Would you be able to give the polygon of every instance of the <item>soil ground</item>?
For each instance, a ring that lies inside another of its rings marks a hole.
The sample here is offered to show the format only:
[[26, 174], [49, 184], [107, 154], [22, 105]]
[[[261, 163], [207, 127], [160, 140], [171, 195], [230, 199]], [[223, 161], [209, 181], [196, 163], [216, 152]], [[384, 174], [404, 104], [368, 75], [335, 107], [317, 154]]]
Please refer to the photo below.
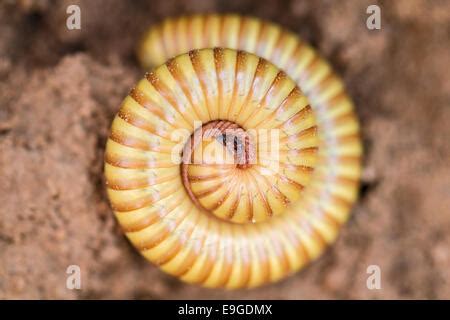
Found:
[[[450, 73], [450, 1], [407, 0], [403, 1], [303, 1], [198, 0], [194, 1], [61, 1], [7, 0], [0, 5], [0, 298], [59, 298], [63, 299], [90, 298], [182, 299], [213, 298], [239, 299], [244, 298], [304, 299], [349, 298], [450, 299]], [[139, 67], [134, 54], [136, 43], [148, 26], [169, 16], [193, 12], [238, 12], [272, 20], [292, 30], [314, 45], [333, 65], [343, 78], [354, 101], [363, 131], [365, 154], [361, 198], [335, 244], [317, 261], [288, 279], [263, 289], [235, 291], [211, 290], [184, 284], [166, 275], [140, 257], [123, 236], [117, 225], [106, 199], [102, 170], [104, 148], [110, 123], [121, 101], [133, 85], [145, 73]], [[65, 25], [66, 9], [69, 4], [79, 4], [83, 23], [81, 30], [68, 31]], [[380, 4], [382, 17], [381, 31], [366, 29], [367, 5]], [[82, 271], [82, 290], [66, 289], [66, 267], [78, 264]], [[382, 290], [367, 290], [367, 267], [373, 264], [380, 266], [382, 274]]]

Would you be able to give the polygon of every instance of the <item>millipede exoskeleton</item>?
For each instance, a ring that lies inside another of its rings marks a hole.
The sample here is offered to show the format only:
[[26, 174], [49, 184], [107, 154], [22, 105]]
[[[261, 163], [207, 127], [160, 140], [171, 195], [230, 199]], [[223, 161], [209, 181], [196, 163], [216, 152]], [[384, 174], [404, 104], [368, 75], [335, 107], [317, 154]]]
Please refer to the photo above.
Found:
[[257, 286], [276, 281], [298, 270], [321, 254], [328, 244], [334, 241], [342, 224], [347, 220], [352, 205], [356, 200], [360, 174], [361, 147], [358, 122], [354, 114], [352, 102], [345, 92], [342, 82], [325, 61], [309, 46], [293, 34], [276, 25], [253, 18], [234, 15], [200, 15], [167, 20], [149, 30], [139, 47], [138, 55], [144, 67], [153, 68], [131, 91], [124, 101], [112, 124], [111, 133], [106, 146], [105, 171], [109, 199], [119, 222], [129, 239], [142, 255], [168, 273], [188, 282], [210, 287], [240, 288]]

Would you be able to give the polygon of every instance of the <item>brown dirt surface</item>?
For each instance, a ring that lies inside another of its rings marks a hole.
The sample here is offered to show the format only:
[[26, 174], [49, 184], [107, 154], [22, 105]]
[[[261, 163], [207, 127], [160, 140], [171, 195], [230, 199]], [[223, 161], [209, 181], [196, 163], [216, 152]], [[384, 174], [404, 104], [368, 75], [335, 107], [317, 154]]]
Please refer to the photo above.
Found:
[[[303, 1], [200, 0], [192, 1], [84, 1], [6, 0], [0, 4], [0, 298], [59, 299], [97, 298], [175, 299], [220, 298], [326, 299], [450, 298], [450, 73], [450, 1], [405, 0], [401, 1]], [[148, 26], [168, 16], [194, 12], [238, 12], [272, 20], [292, 30], [313, 44], [333, 65], [344, 80], [355, 103], [362, 125], [365, 154], [361, 198], [335, 244], [318, 260], [290, 278], [262, 289], [231, 291], [206, 289], [181, 283], [145, 261], [130, 245], [119, 229], [106, 198], [102, 171], [104, 147], [111, 121], [122, 99], [144, 72], [139, 67], [133, 52], [139, 38]], [[376, 3], [381, 7], [382, 29], [371, 31], [366, 28], [366, 6]], [[70, 31], [65, 27], [66, 9], [72, 3], [81, 7], [82, 29]], [[82, 290], [66, 289], [66, 268], [74, 263], [82, 269]], [[366, 288], [367, 266], [377, 264], [382, 270], [382, 290], [370, 290]]]

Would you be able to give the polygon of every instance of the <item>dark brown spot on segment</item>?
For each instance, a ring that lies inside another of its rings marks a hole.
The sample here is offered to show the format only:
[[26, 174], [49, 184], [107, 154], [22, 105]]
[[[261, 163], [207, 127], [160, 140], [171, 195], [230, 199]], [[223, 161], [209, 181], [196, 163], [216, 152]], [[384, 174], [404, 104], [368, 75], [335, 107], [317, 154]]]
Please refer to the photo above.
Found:
[[237, 71], [241, 71], [241, 72], [245, 70], [244, 66], [245, 66], [248, 55], [249, 54], [242, 50], [238, 50], [237, 52], [236, 67], [236, 73], [237, 75]]
[[224, 50], [221, 48], [214, 48], [213, 53], [216, 73], [217, 89], [218, 89], [217, 96], [217, 101], [218, 115], [219, 117], [224, 107], [223, 104], [223, 91], [224, 91], [223, 87], [224, 85], [223, 80], [220, 76], [224, 69]]
[[[259, 82], [264, 79], [264, 74], [266, 71], [269, 64], [265, 59], [259, 58], [257, 66], [255, 72], [253, 76], [251, 86], [250, 84], [250, 89], [246, 96], [244, 101], [240, 105], [238, 110], [235, 110], [234, 117], [239, 117], [243, 109], [248, 105], [250, 101], [256, 102], [256, 98], [254, 95], [255, 92], [258, 92], [259, 88]], [[248, 72], [244, 65], [240, 65], [241, 62], [244, 63], [243, 61], [239, 61], [238, 68], [237, 72], [241, 72], [245, 73]], [[245, 57], [244, 61], [247, 59], [247, 55], [244, 51], [242, 57]], [[228, 110], [228, 117], [230, 117], [230, 110]], [[241, 85], [236, 80], [235, 84]], [[262, 100], [258, 99], [258, 102]], [[235, 74], [238, 76], [238, 73]]]
[[288, 80], [287, 74], [282, 71], [279, 71], [273, 80], [271, 84], [261, 100], [261, 105], [271, 107], [271, 103], [273, 96], [275, 96], [286, 83]]
[[199, 50], [193, 50], [189, 52], [189, 56], [193, 67], [200, 84], [201, 90], [203, 94], [204, 99], [209, 118], [210, 119], [212, 119], [210, 111], [211, 108], [209, 103], [208, 90], [208, 86], [211, 85], [207, 76], [207, 73], [204, 66], [203, 65], [200, 56]]
[[192, 108], [191, 109], [195, 117], [199, 119], [201, 118], [197, 109], [197, 104], [193, 102], [195, 99], [192, 94], [192, 91], [189, 84], [192, 80], [191, 79], [187, 79], [180, 69], [178, 64], [176, 63], [175, 59], [170, 59], [166, 64], [170, 73], [175, 80], [177, 82], [189, 103]]
[[234, 73], [233, 86], [232, 93], [232, 97], [227, 106], [223, 106], [226, 117], [230, 118], [230, 116], [231, 106], [235, 105], [237, 102], [238, 89], [241, 84], [242, 83], [237, 80], [239, 79], [239, 75], [245, 73], [245, 64], [247, 59], [247, 55], [244, 51], [238, 50], [236, 56], [235, 68]]
[[[269, 66], [272, 64], [263, 58], [259, 58], [259, 60], [256, 68], [255, 77], [256, 78], [258, 77], [262, 79], [264, 78], [264, 74]], [[253, 83], [252, 87], [254, 87], [255, 81], [253, 81]]]
[[223, 69], [224, 65], [224, 49], [222, 48], [217, 47], [213, 49], [213, 52], [216, 70], [217, 72], [215, 73], [219, 74]]
[[[180, 116], [180, 120], [182, 120], [189, 124], [189, 121], [184, 118], [183, 114], [184, 113], [180, 111], [178, 107], [178, 103], [174, 96], [171, 88], [167, 87], [167, 85], [162, 82], [153, 72], [151, 72], [146, 74], [146, 78], [159, 93], [172, 107]], [[171, 123], [172, 122], [167, 120], [167, 122]]]
[[150, 132], [156, 135], [156, 131], [152, 125], [135, 114], [129, 111], [125, 111], [122, 107], [118, 112], [117, 116], [121, 119], [130, 124], [134, 126]]
[[[254, 75], [250, 89], [250, 91], [247, 96], [247, 100], [249, 100], [253, 99], [253, 96], [254, 92], [258, 90], [257, 83], [260, 79], [264, 79], [264, 73], [266, 72], [268, 65], [269, 67], [269, 62], [262, 58], [259, 58], [257, 66]], [[246, 103], [242, 104], [245, 105], [245, 104]]]
[[[157, 117], [163, 120], [169, 124], [172, 124], [174, 121], [169, 117], [166, 114], [162, 108], [156, 105], [146, 97], [146, 95], [137, 88], [133, 88], [130, 92], [130, 97], [132, 97], [136, 102], [149, 111]], [[142, 127], [146, 130], [151, 132], [155, 132], [154, 127], [149, 124], [143, 119], [137, 115], [131, 114], [131, 120], [135, 126]]]
[[[303, 97], [303, 94], [300, 89], [296, 86], [295, 86], [288, 95], [277, 108], [275, 111], [276, 111], [276, 115], [278, 115], [286, 111], [287, 107], [289, 107], [293, 105], [299, 98]], [[300, 112], [310, 105], [304, 107], [298, 112]]]
[[[289, 108], [296, 100], [297, 99], [303, 96], [300, 89], [296, 86], [295, 86], [287, 96], [270, 114], [255, 125], [255, 128], [259, 127], [265, 124], [265, 123], [269, 123], [279, 116]], [[281, 123], [280, 126], [282, 125]]]

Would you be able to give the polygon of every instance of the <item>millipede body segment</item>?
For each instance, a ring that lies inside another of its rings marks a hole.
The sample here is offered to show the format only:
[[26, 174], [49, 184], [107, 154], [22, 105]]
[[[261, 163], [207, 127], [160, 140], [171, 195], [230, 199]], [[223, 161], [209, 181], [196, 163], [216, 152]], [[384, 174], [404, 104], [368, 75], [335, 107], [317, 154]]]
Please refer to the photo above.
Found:
[[353, 112], [353, 105], [344, 90], [342, 82], [325, 61], [309, 46], [293, 34], [276, 25], [253, 18], [234, 15], [201, 15], [169, 19], [150, 29], [139, 46], [138, 55], [143, 65], [153, 69], [135, 86], [124, 100], [113, 122], [105, 153], [105, 172], [109, 199], [119, 222], [129, 239], [142, 255], [165, 271], [187, 282], [210, 287], [238, 288], [253, 287], [276, 281], [298, 270], [321, 254], [328, 244], [334, 241], [342, 224], [347, 220], [352, 204], [356, 201], [360, 172], [361, 147], [358, 122]]

